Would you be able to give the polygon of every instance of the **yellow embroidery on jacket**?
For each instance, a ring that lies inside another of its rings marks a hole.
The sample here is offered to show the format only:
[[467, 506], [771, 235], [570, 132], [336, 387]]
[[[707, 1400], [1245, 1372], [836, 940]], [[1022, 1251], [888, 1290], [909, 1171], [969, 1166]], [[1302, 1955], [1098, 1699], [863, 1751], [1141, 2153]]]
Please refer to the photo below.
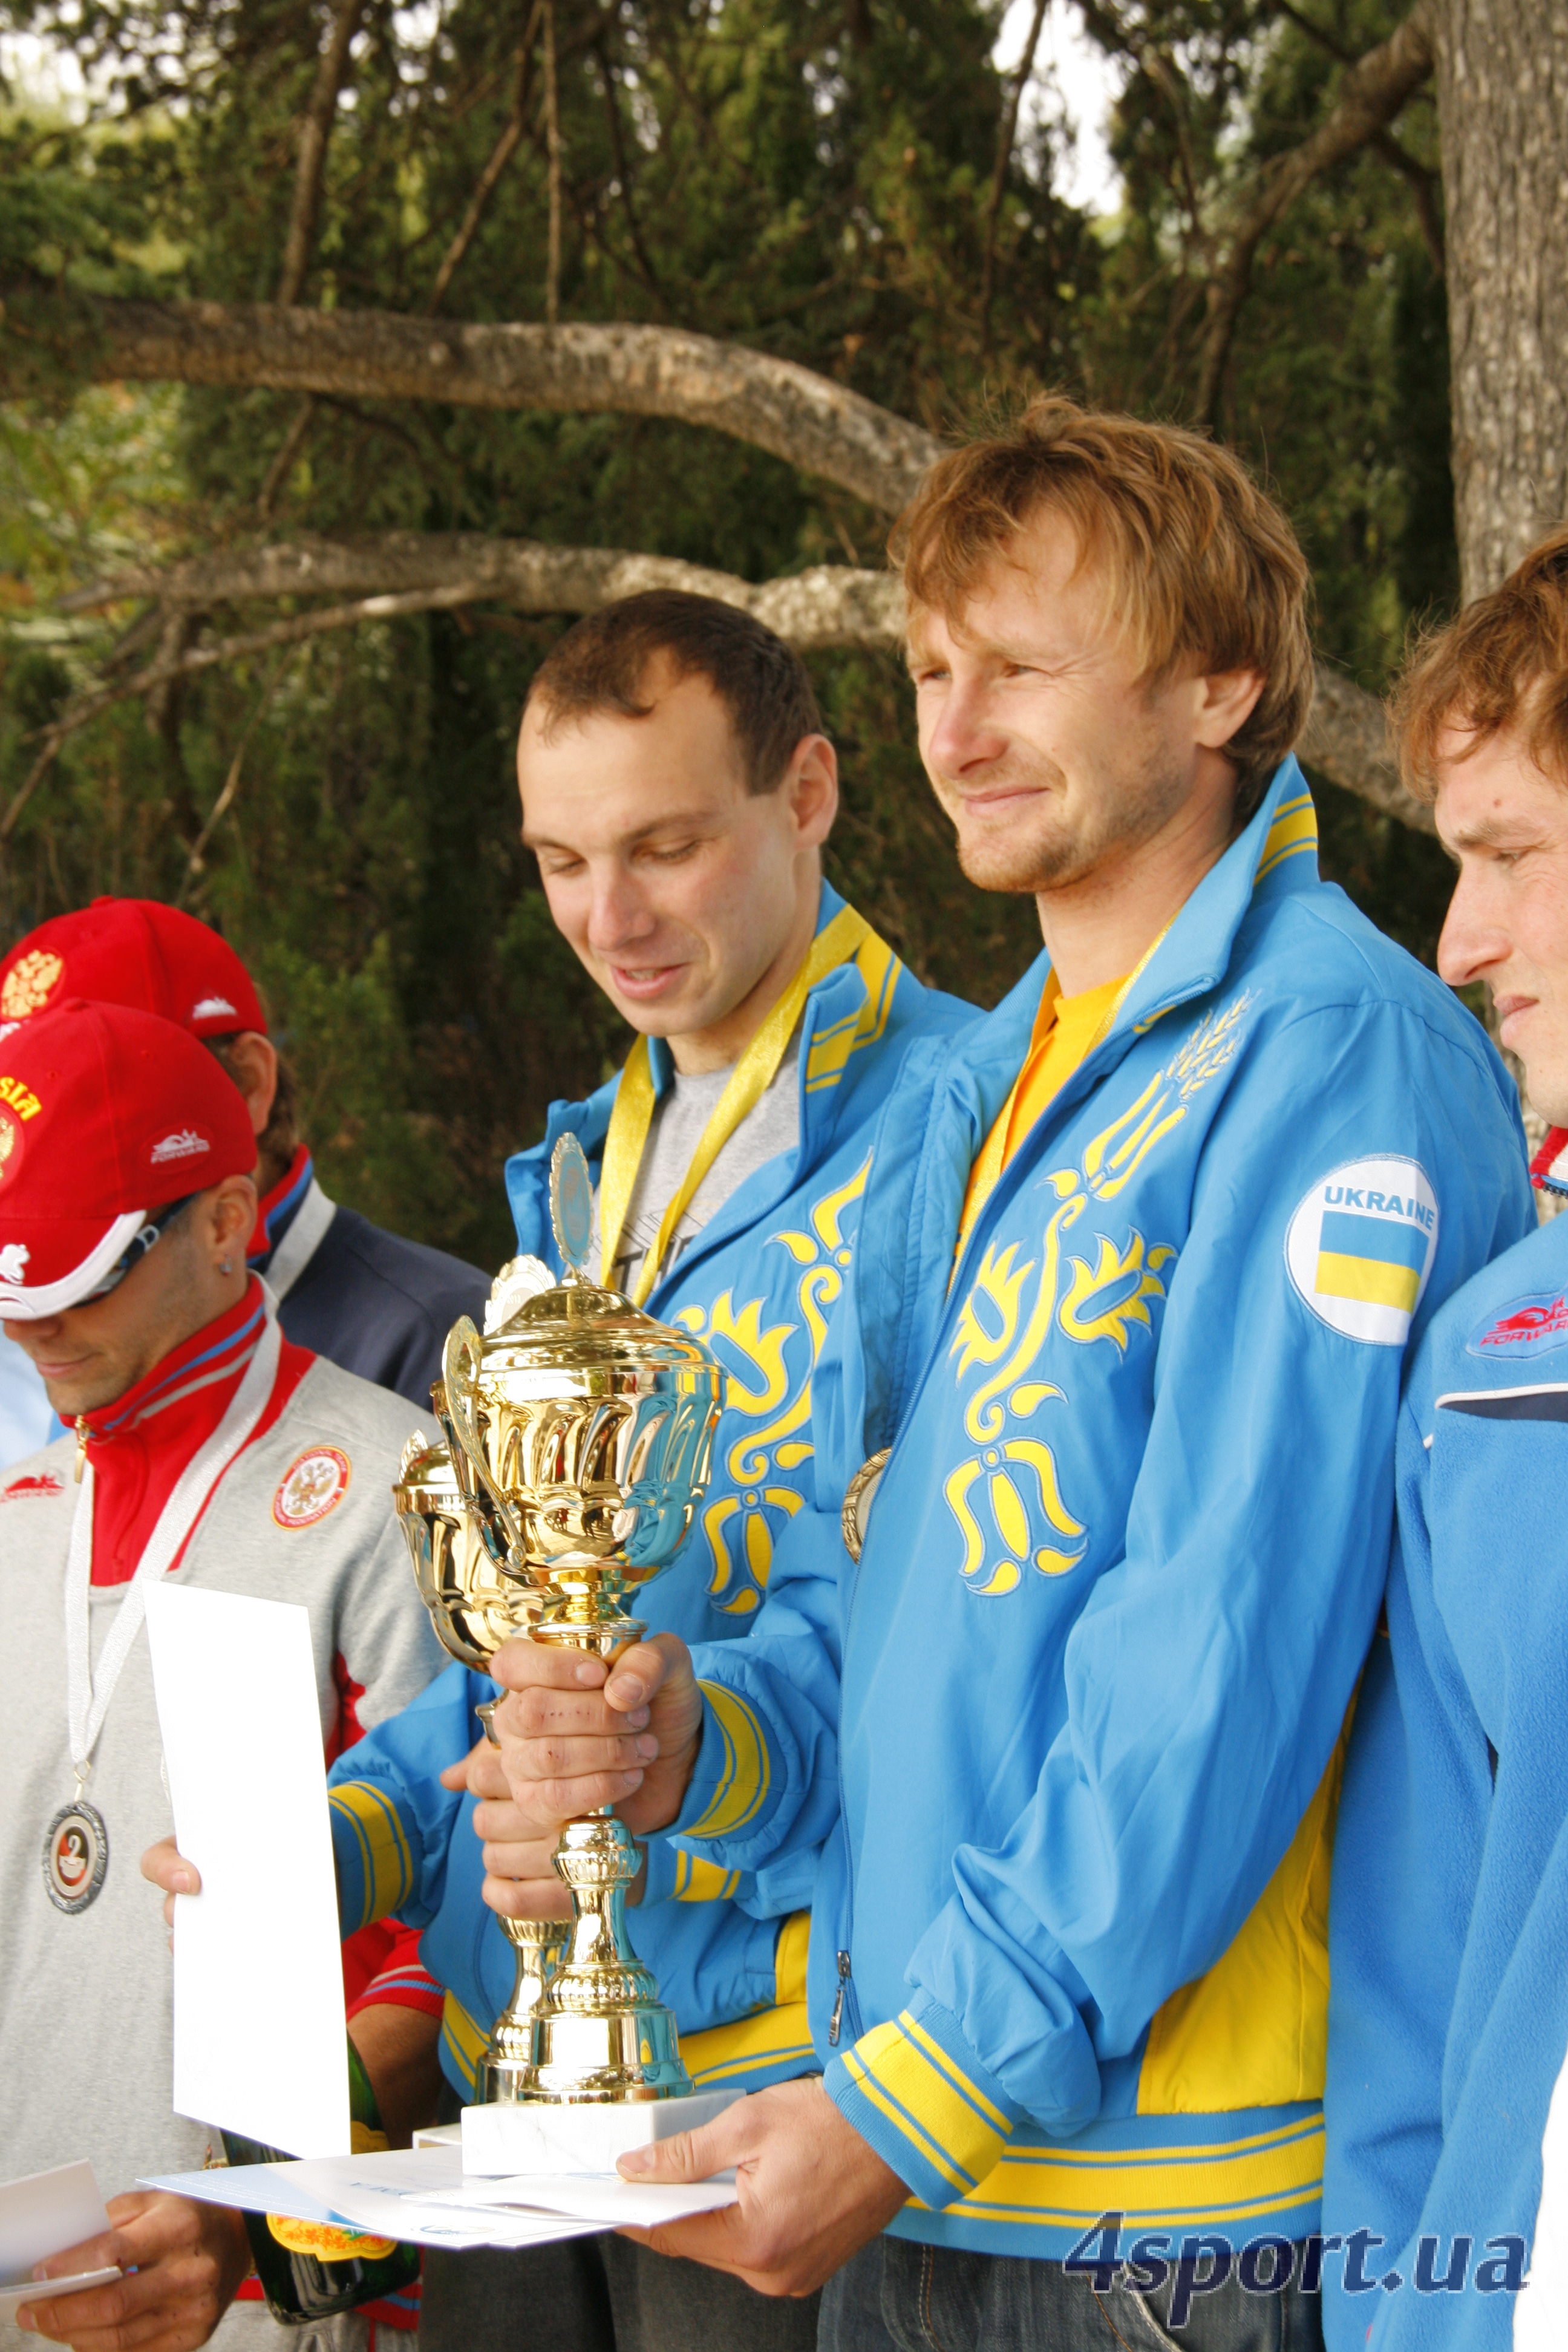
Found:
[[1058, 1314], [1058, 1326], [1066, 1336], [1084, 1345], [1106, 1337], [1124, 1353], [1131, 1323], [1152, 1328], [1149, 1299], [1165, 1296], [1158, 1270], [1176, 1255], [1173, 1246], [1161, 1244], [1145, 1255], [1143, 1236], [1134, 1229], [1123, 1253], [1104, 1234], [1098, 1235], [1099, 1257], [1092, 1271], [1085, 1260], [1072, 1256], [1073, 1277]]
[[[1071, 1401], [1055, 1381], [1030, 1377], [1054, 1328], [1079, 1348], [1105, 1340], [1124, 1355], [1134, 1328], [1152, 1331], [1152, 1302], [1166, 1296], [1166, 1275], [1178, 1252], [1171, 1243], [1150, 1244], [1136, 1226], [1124, 1227], [1121, 1239], [1096, 1229], [1093, 1258], [1064, 1250], [1065, 1238], [1086, 1214], [1113, 1203], [1186, 1116], [1193, 1098], [1227, 1066], [1238, 1047], [1249, 997], [1245, 992], [1224, 1012], [1205, 1014], [1129, 1107], [1089, 1140], [1077, 1165], [1050, 1171], [1045, 1182], [1057, 1200], [1044, 1228], [1039, 1255], [1020, 1259], [1020, 1244], [987, 1244], [960, 1310], [951, 1352], [959, 1383], [977, 1370], [984, 1373], [964, 1405], [964, 1430], [979, 1451], [951, 1472], [942, 1490], [963, 1545], [959, 1571], [972, 1592], [995, 1598], [1017, 1589], [1026, 1566], [1054, 1578], [1075, 1568], [1089, 1549], [1089, 1532], [1062, 1495], [1054, 1451], [1031, 1426], [1043, 1405]], [[1028, 1437], [1007, 1433], [1018, 1422], [1031, 1423]], [[1011, 1465], [1034, 1474], [1020, 1480]]]
[[[731, 1290], [723, 1291], [710, 1308], [689, 1304], [671, 1319], [712, 1345], [726, 1371], [725, 1412], [739, 1415], [741, 1428], [723, 1427], [722, 1469], [732, 1491], [711, 1497], [698, 1517], [711, 1558], [708, 1592], [723, 1613], [752, 1614], [768, 1587], [775, 1535], [803, 1507], [804, 1495], [784, 1481], [810, 1459], [811, 1378], [826, 1336], [828, 1315], [840, 1296], [854, 1249], [844, 1230], [847, 1214], [865, 1192], [871, 1164], [869, 1153], [854, 1173], [809, 1207], [805, 1229], [780, 1230], [766, 1238], [783, 1247], [799, 1270], [792, 1318], [763, 1324], [764, 1300], [753, 1298], [736, 1308]], [[805, 1349], [791, 1346], [804, 1335]]]

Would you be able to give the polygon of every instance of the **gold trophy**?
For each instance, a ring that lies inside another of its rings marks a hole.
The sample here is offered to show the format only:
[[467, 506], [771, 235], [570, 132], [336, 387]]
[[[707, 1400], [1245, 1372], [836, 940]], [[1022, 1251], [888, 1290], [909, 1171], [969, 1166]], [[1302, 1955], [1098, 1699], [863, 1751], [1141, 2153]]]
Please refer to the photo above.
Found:
[[[466, 1317], [448, 1334], [437, 1409], [446, 1435], [439, 1490], [406, 1476], [398, 1498], [424, 1594], [447, 1648], [489, 1654], [510, 1633], [609, 1658], [647, 1630], [626, 1612], [626, 1596], [668, 1565], [684, 1538], [706, 1485], [723, 1375], [710, 1350], [584, 1277], [593, 1229], [592, 1185], [580, 1145], [568, 1135], [552, 1155], [550, 1211], [567, 1278], [500, 1315], [491, 1307], [484, 1338]], [[607, 1808], [564, 1825], [553, 1865], [572, 1892], [573, 1922], [529, 2010], [529, 2058], [491, 2069], [511, 2100], [535, 2108], [623, 2106], [690, 2096], [674, 2020], [626, 1937], [623, 1909], [641, 1859], [626, 1826]], [[590, 2130], [580, 2144], [611, 2145]], [[440, 1525], [440, 1548], [423, 1533]]]
[[[444, 1647], [461, 1664], [485, 1673], [496, 1650], [509, 1639], [527, 1634], [542, 1603], [503, 1570], [489, 1548], [487, 1526], [469, 1511], [454, 1471], [449, 1442], [429, 1442], [421, 1432], [410, 1437], [403, 1451], [399, 1479], [393, 1490], [396, 1509], [412, 1557], [416, 1582]], [[521, 2095], [522, 2074], [531, 2061], [531, 2021], [548, 1973], [566, 1938], [563, 1922], [501, 1918], [500, 1923], [515, 1953], [516, 1969], [511, 1997], [495, 2022], [479, 2071], [479, 2096], [486, 2102], [514, 2100]], [[437, 1382], [432, 1391], [433, 1409], [444, 1427], [447, 1418], [444, 1384]], [[491, 1738], [490, 1703], [479, 1710]]]

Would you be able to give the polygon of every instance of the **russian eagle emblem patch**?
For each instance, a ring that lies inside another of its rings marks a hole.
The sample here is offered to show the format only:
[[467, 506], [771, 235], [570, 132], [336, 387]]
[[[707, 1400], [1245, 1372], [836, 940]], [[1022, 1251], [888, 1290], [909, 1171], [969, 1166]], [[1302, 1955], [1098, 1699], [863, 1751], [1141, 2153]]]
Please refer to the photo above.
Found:
[[349, 1486], [353, 1468], [347, 1455], [335, 1447], [322, 1445], [311, 1447], [298, 1457], [282, 1477], [272, 1501], [272, 1516], [276, 1524], [290, 1532], [319, 1523], [334, 1508]]

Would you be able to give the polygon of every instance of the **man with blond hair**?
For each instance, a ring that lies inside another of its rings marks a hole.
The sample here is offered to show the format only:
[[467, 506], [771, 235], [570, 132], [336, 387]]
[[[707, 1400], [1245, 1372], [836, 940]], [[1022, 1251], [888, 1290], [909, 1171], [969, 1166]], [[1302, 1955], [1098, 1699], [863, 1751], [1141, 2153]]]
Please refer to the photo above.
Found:
[[1051, 400], [934, 467], [899, 530], [922, 756], [973, 879], [1036, 898], [1047, 949], [997, 1010], [957, 1036], [913, 1045], [879, 1124], [855, 1269], [813, 1385], [813, 1505], [791, 1520], [749, 1639], [690, 1652], [668, 1633], [605, 1667], [521, 1643], [500, 1653], [502, 1753], [517, 1800], [565, 1811], [639, 1793], [638, 1823], [719, 1867], [767, 1871], [817, 1852], [806, 1996], [820, 2076], [773, 2087], [621, 2168], [652, 2180], [737, 2168], [738, 2204], [650, 2237], [780, 2294], [825, 2287], [821, 2343], [832, 2352], [1166, 2342], [1238, 2352], [1316, 2338], [1327, 1900], [1340, 1742], [1388, 1568], [1396, 1402], [1405, 1350], [1442, 1297], [1522, 1232], [1530, 1209], [1517, 1105], [1479, 1024], [1318, 877], [1313, 803], [1290, 752], [1311, 693], [1305, 563], [1283, 518], [1234, 459], [1200, 437]]
[[[1386, 1606], [1387, 1638], [1373, 1644], [1349, 1751], [1333, 1885], [1326, 2223], [1348, 2249], [1324, 2308], [1333, 2347], [1557, 2349], [1568, 2336], [1568, 1583], [1562, 1574], [1562, 1428], [1568, 1420], [1568, 1219], [1543, 1224], [1468, 1284], [1435, 1318], [1408, 1381], [1397, 1440], [1398, 1536]], [[1460, 870], [1439, 946], [1438, 968], [1452, 985], [1487, 984], [1503, 1040], [1522, 1060], [1530, 1098], [1555, 1124], [1533, 1165], [1537, 1184], [1568, 1195], [1568, 530], [1417, 650], [1395, 703], [1404, 768]]]

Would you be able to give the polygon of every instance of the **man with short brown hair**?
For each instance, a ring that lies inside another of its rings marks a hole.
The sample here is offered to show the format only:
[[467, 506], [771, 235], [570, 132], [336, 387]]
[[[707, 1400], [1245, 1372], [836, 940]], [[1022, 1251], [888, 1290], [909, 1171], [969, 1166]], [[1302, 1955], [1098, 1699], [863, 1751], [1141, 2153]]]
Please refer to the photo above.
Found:
[[[1532, 1232], [1451, 1299], [1435, 1320], [1409, 1377], [1398, 1432], [1398, 1538], [1386, 1603], [1387, 1638], [1373, 1644], [1348, 1756], [1334, 1874], [1325, 2223], [1350, 2249], [1325, 2300], [1325, 2332], [1338, 2352], [1441, 2346], [1445, 2352], [1555, 2352], [1568, 2336], [1568, 1740], [1564, 1737], [1568, 1591], [1562, 1571], [1563, 1424], [1568, 1421], [1568, 1219]], [[1403, 770], [1460, 869], [1438, 949], [1439, 969], [1454, 987], [1486, 983], [1504, 1043], [1522, 1059], [1531, 1099], [1554, 1124], [1533, 1166], [1545, 1192], [1568, 1196], [1568, 529], [1536, 549], [1499, 588], [1421, 643], [1394, 698]]]
[[1194, 436], [1051, 401], [934, 467], [901, 528], [921, 753], [971, 877], [1037, 899], [1047, 951], [996, 1011], [956, 1037], [911, 1046], [878, 1127], [855, 1269], [813, 1383], [814, 1507], [792, 1519], [750, 1638], [694, 1654], [667, 1634], [604, 1668], [519, 1643], [498, 1656], [503, 1756], [517, 1800], [567, 1812], [610, 1801], [717, 1867], [765, 1871], [817, 1853], [806, 1997], [820, 2078], [777, 2085], [621, 2168], [650, 2179], [737, 2168], [739, 2204], [651, 2239], [785, 2294], [825, 2282], [820, 2343], [831, 2352], [991, 2352], [1028, 2341], [1062, 2352], [1159, 2338], [1232, 2352], [1314, 2339], [1326, 1964], [1324, 1906], [1342, 1733], [1387, 1572], [1394, 1426], [1405, 1348], [1442, 1297], [1522, 1230], [1529, 1200], [1509, 1080], [1474, 1021], [1318, 876], [1312, 800], [1288, 751], [1310, 697], [1305, 566], [1286, 523], [1234, 458]]
[[[653, 1314], [708, 1340], [728, 1377], [709, 1485], [689, 1537], [641, 1605], [658, 1627], [721, 1644], [744, 1635], [766, 1591], [773, 1552], [811, 1490], [806, 1423], [813, 1366], [853, 1256], [875, 1117], [910, 1042], [963, 1025], [972, 1010], [922, 985], [823, 876], [821, 853], [837, 807], [837, 767], [804, 663], [752, 616], [703, 596], [660, 591], [607, 606], [567, 632], [532, 680], [517, 750], [522, 826], [557, 928], [637, 1034], [624, 1068], [584, 1102], [553, 1104], [542, 1141], [507, 1164], [519, 1248], [559, 1265], [546, 1203], [551, 1153], [563, 1132], [578, 1136], [596, 1183], [602, 1275]], [[410, 1866], [407, 1915], [425, 1922], [421, 1958], [445, 1986], [442, 2059], [450, 2106], [471, 2097], [491, 2021], [510, 1994], [514, 1955], [483, 1903], [522, 1917], [561, 1916], [567, 1892], [550, 1866], [561, 1816], [517, 1817], [488, 1748], [459, 1767], [476, 1705], [497, 1696], [488, 1678], [456, 1668], [336, 1774], [340, 1799], [374, 1780], [374, 1802], [395, 1811]], [[745, 2086], [787, 2078], [813, 2062], [803, 2007], [811, 1866], [755, 1877], [698, 1868], [660, 1843], [627, 1924], [679, 2021], [685, 2060], [700, 2087]], [[679, 2352], [699, 2337], [763, 2352], [795, 2352], [816, 2333], [809, 2308], [763, 2304], [738, 2282], [659, 2262], [611, 2236], [520, 2252], [434, 2253], [426, 2263], [421, 2336], [442, 2352], [509, 2342], [528, 2325], [586, 2352]], [[398, 1906], [398, 1892], [366, 1877], [342, 1811], [335, 1816], [345, 1919]]]

